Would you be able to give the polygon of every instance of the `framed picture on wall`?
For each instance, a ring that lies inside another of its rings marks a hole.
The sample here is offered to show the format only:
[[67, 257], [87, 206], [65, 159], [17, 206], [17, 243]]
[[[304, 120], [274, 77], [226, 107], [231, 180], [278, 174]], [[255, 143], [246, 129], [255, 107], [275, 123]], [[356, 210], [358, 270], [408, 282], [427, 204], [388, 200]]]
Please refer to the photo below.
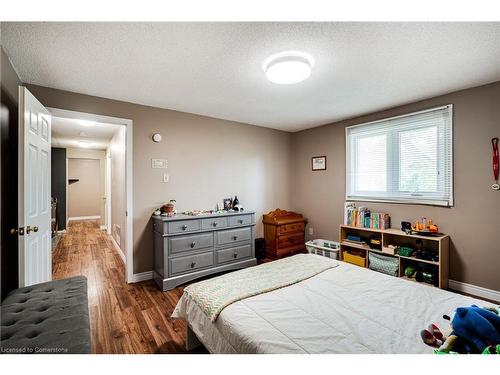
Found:
[[325, 170], [327, 169], [326, 164], [326, 156], [316, 156], [312, 157], [312, 171], [318, 171]]

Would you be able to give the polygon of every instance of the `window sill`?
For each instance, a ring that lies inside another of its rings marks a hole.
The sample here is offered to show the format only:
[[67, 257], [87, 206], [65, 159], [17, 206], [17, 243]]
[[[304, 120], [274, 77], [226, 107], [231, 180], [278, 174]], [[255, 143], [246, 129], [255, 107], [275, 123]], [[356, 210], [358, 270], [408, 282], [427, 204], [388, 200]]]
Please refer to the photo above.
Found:
[[453, 201], [449, 202], [450, 201], [439, 201], [411, 199], [401, 198], [402, 199], [388, 198], [378, 198], [362, 197], [358, 197], [346, 196], [346, 201], [359, 202], [387, 203], [395, 204], [416, 205], [434, 206], [439, 207], [446, 208], [450, 208], [454, 207]]

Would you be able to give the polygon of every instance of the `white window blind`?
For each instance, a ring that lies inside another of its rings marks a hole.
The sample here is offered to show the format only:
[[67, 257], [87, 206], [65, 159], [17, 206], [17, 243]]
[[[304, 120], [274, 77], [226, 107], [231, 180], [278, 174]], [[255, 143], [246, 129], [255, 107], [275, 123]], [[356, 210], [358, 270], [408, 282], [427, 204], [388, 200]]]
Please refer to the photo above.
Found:
[[346, 128], [347, 165], [346, 174], [346, 200], [352, 200], [400, 202], [453, 206], [452, 145], [452, 105], [445, 106]]

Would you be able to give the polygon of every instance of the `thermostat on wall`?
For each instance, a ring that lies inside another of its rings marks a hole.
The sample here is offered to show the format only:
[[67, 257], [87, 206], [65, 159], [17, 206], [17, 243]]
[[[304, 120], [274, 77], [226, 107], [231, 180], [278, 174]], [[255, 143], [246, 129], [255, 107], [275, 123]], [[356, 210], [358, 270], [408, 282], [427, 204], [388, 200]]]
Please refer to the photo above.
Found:
[[167, 159], [152, 159], [151, 167], [155, 169], [166, 169], [168, 165]]

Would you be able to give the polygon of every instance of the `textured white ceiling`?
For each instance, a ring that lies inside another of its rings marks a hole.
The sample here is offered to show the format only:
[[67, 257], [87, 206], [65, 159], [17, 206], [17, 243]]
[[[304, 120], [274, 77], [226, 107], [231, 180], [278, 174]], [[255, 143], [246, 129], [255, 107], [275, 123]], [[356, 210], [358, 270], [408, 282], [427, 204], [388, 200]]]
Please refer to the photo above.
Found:
[[[24, 82], [109, 98], [210, 116], [290, 131], [296, 131], [465, 88], [500, 80], [500, 23], [2, 23], [2, 44]], [[270, 55], [285, 50], [302, 50], [314, 56], [315, 66], [310, 79], [295, 85], [276, 85], [267, 81], [261, 67], [263, 60]]]
[[52, 147], [75, 148], [82, 148], [82, 146], [77, 143], [80, 141], [91, 143], [93, 145], [89, 149], [105, 150], [108, 146], [110, 141], [120, 126], [121, 125], [117, 125], [100, 123], [96, 123], [92, 126], [83, 126], [75, 119], [63, 118], [54, 116], [52, 119]]

